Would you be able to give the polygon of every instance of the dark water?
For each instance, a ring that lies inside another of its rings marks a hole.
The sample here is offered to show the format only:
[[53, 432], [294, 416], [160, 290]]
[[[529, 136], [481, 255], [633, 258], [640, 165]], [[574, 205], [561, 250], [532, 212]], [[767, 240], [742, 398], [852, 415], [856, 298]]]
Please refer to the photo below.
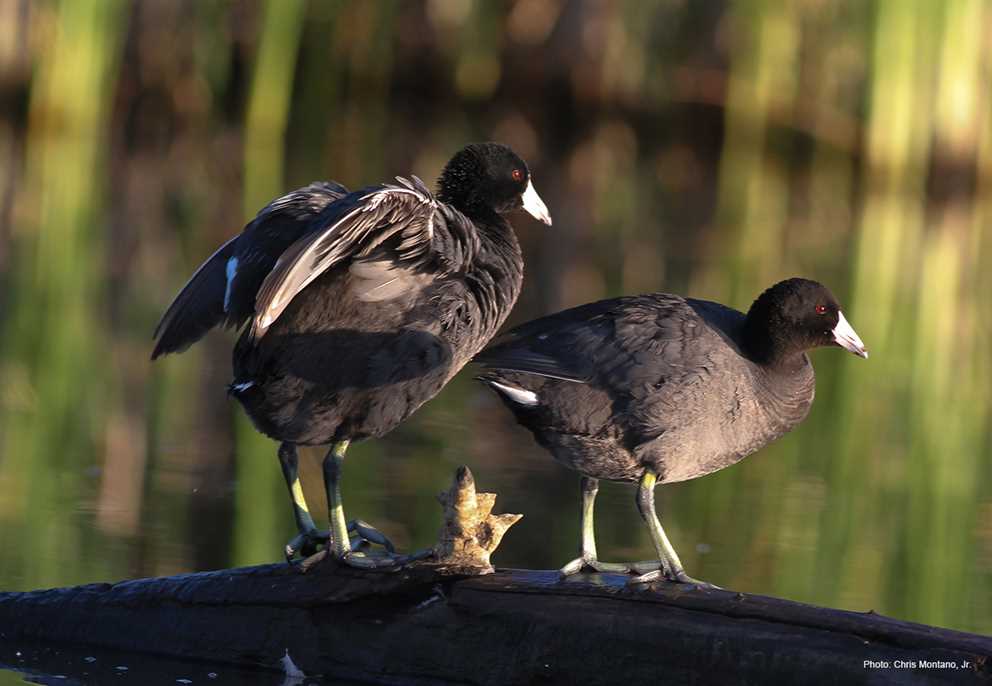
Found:
[[0, 644], [0, 685], [35, 683], [50, 686], [87, 686], [91, 684], [131, 684], [145, 686], [228, 685], [235, 686], [301, 686], [305, 684], [347, 684], [347, 682], [312, 679], [289, 679], [279, 671], [238, 669], [227, 665], [193, 662], [185, 662], [157, 657], [63, 645], [12, 645]]

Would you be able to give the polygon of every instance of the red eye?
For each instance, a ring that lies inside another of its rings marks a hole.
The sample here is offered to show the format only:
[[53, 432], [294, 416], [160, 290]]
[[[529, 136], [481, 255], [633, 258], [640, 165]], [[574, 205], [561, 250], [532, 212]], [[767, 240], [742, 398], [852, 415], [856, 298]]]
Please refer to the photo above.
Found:
[[826, 313], [827, 309], [824, 305], [820, 304], [819, 304], [815, 306], [815, 310], [818, 315], [822, 315]]
[[524, 177], [524, 172], [520, 169], [514, 169], [511, 173], [513, 180], [519, 183], [523, 181]]

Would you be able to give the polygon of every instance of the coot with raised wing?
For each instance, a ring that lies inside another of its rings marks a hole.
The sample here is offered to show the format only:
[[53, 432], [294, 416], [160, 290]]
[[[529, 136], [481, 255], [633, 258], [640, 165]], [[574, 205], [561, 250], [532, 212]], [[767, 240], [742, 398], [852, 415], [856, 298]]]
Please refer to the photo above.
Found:
[[[828, 289], [816, 282], [795, 277], [772, 286], [757, 298], [746, 315], [721, 304], [666, 294], [624, 297], [588, 304], [521, 325], [497, 339], [474, 360], [491, 369], [479, 378], [490, 386], [556, 460], [582, 474], [582, 555], [561, 568], [566, 576], [587, 567], [600, 571], [646, 572], [634, 580], [645, 582], [663, 577], [685, 583], [699, 583], [686, 574], [655, 513], [654, 485], [697, 478], [733, 464], [790, 431], [806, 417], [814, 397], [814, 371], [805, 351], [836, 344], [866, 359], [867, 351]], [[659, 562], [604, 563], [597, 560], [592, 514], [599, 479], [638, 482], [637, 507], [650, 531]]]
[[483, 347], [506, 318], [521, 289], [523, 263], [519, 245], [505, 214], [520, 207], [546, 224], [552, 223], [546, 207], [535, 191], [527, 164], [505, 145], [488, 143], [468, 145], [453, 157], [441, 173], [436, 197], [416, 176], [351, 192], [337, 183], [315, 183], [272, 201], [239, 235], [226, 242], [198, 270], [169, 307], [156, 330], [153, 357], [185, 349], [216, 325], [243, 329], [233, 353], [234, 377], [229, 389], [261, 432], [281, 442], [278, 455], [293, 504], [299, 534], [285, 547], [288, 558], [314, 551], [329, 535], [316, 529], [298, 480], [297, 445], [332, 445], [322, 465], [330, 512], [329, 552], [336, 558], [358, 567], [390, 566], [403, 560], [390, 554], [376, 559], [354, 550], [364, 538], [393, 547], [370, 526], [345, 520], [340, 493], [340, 472], [348, 442], [386, 434], [437, 393], [457, 371]]

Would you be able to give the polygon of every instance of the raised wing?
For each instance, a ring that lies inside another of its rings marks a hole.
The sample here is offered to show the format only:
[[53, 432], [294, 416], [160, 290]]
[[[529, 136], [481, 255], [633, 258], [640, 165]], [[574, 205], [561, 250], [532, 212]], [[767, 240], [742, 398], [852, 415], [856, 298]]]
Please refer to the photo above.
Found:
[[254, 312], [255, 293], [284, 250], [305, 235], [314, 219], [332, 203], [347, 195], [348, 189], [334, 182], [316, 182], [275, 199], [263, 208], [241, 233], [227, 241], [199, 267], [170, 305], [156, 328], [153, 337], [156, 341], [152, 359], [164, 354], [184, 350], [215, 326], [240, 327]]
[[348, 188], [334, 182], [315, 182], [277, 198], [264, 207], [246, 227], [234, 250], [235, 262], [227, 264], [227, 285], [224, 301], [224, 308], [231, 326], [240, 327], [255, 314], [255, 300], [264, 280], [276, 265], [281, 255], [303, 237], [311, 234], [325, 212], [332, 212], [333, 205], [349, 194]]
[[172, 302], [162, 317], [153, 334], [156, 344], [152, 354], [153, 360], [165, 353], [182, 351], [205, 334], [209, 330], [225, 319], [223, 298], [225, 290], [225, 265], [233, 254], [234, 243], [239, 236], [235, 236], [227, 241], [199, 267]]
[[[256, 298], [251, 334], [255, 339], [262, 337], [297, 294], [330, 268], [346, 260], [352, 262], [357, 273], [363, 277], [391, 269], [408, 270], [426, 266], [434, 255], [436, 224], [443, 221], [450, 212], [441, 213], [441, 206], [420, 179], [415, 176], [410, 180], [397, 177], [398, 184], [383, 185], [355, 194], [354, 202], [343, 200], [325, 227], [303, 237], [284, 252], [263, 283]], [[389, 278], [383, 278], [380, 291], [366, 295], [369, 300], [383, 299], [383, 293], [389, 293]]]

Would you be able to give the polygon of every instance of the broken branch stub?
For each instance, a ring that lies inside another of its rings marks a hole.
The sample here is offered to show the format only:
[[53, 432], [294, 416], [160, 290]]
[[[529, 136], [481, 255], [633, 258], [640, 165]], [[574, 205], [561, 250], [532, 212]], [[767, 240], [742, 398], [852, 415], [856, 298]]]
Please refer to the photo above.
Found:
[[451, 488], [437, 496], [444, 509], [444, 520], [434, 552], [435, 564], [453, 573], [481, 575], [494, 572], [489, 557], [498, 546], [507, 530], [523, 517], [518, 514], [491, 515], [496, 499], [496, 493], [477, 493], [473, 476], [468, 467], [463, 465], [457, 469]]

